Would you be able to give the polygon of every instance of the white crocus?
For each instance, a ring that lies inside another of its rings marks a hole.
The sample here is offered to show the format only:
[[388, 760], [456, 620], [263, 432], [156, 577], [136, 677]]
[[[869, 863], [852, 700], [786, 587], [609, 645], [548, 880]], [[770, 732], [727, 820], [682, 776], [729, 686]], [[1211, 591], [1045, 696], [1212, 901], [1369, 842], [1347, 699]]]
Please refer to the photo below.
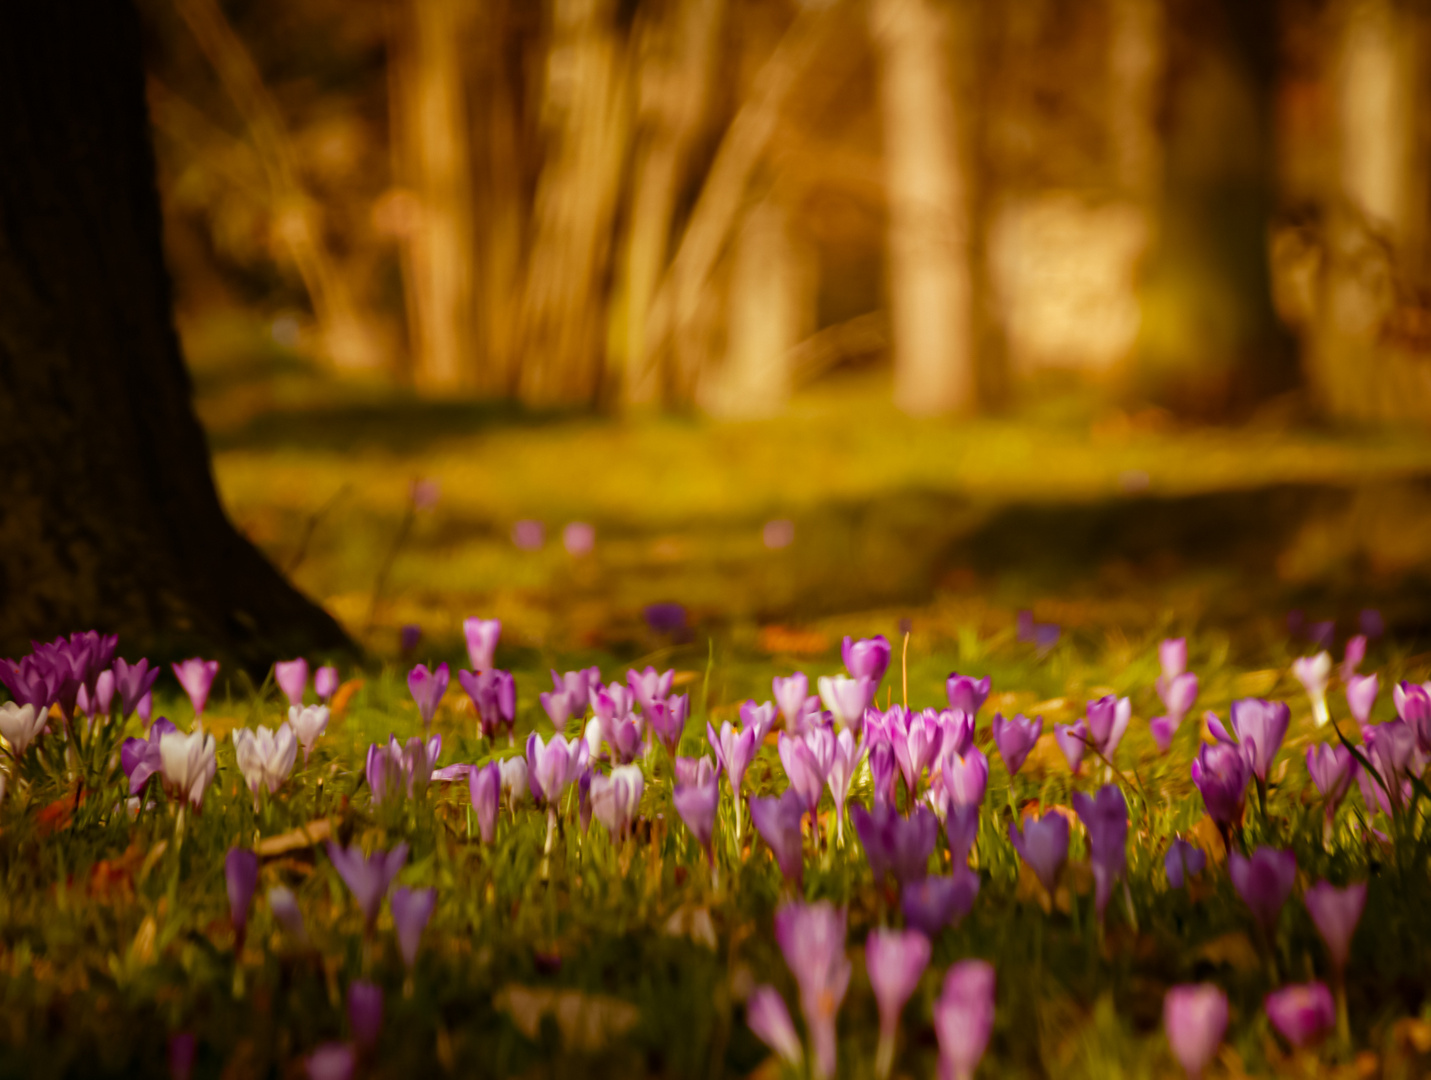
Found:
[[322, 705], [302, 707], [290, 707], [288, 717], [298, 743], [303, 746], [306, 763], [317, 740], [325, 731], [330, 717], [329, 707]]
[[514, 757], [501, 761], [500, 766], [502, 791], [508, 795], [509, 805], [513, 808], [527, 799], [530, 794], [527, 765], [523, 757]]
[[271, 794], [275, 793], [291, 772], [296, 759], [297, 743], [292, 728], [285, 722], [275, 733], [262, 726], [255, 731], [240, 729], [234, 731], [233, 738], [238, 766], [254, 796], [256, 806], [260, 790], [265, 789]]
[[1326, 699], [1326, 690], [1332, 666], [1332, 658], [1330, 653], [1325, 650], [1311, 657], [1303, 657], [1293, 661], [1292, 670], [1294, 675], [1303, 686], [1311, 702], [1316, 726], [1324, 726], [1329, 720], [1329, 713]]
[[639, 766], [633, 764], [615, 768], [609, 777], [599, 774], [593, 775], [590, 793], [592, 813], [609, 831], [613, 839], [623, 838], [629, 831], [636, 817], [644, 788], [644, 777]]
[[196, 809], [201, 806], [205, 789], [216, 773], [216, 743], [214, 737], [205, 733], [201, 724], [197, 723], [190, 734], [177, 731], [167, 733], [160, 739], [160, 751], [164, 784], [169, 791]]
[[0, 732], [8, 742], [15, 758], [21, 758], [43, 730], [48, 720], [48, 711], [38, 709], [32, 704], [19, 705], [13, 701], [0, 706]]

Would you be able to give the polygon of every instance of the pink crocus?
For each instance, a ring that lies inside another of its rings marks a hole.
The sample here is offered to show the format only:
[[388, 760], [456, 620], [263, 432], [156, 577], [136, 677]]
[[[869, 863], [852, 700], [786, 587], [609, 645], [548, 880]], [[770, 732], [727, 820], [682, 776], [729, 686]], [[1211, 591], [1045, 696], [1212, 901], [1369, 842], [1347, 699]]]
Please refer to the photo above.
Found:
[[687, 783], [678, 783], [673, 790], [673, 801], [678, 813], [706, 855], [711, 866], [715, 866], [712, 842], [716, 816], [719, 804], [718, 776], [712, 770], [703, 777], [698, 777]]
[[321, 701], [327, 703], [339, 687], [340, 683], [338, 669], [328, 664], [317, 669], [314, 675], [314, 685], [315, 693]]
[[1088, 834], [1091, 860], [1095, 883], [1095, 907], [1101, 921], [1112, 891], [1113, 883], [1125, 873], [1127, 862], [1126, 846], [1129, 823], [1126, 801], [1118, 785], [1110, 784], [1101, 788], [1095, 797], [1080, 791], [1073, 792], [1073, 805]]
[[593, 816], [606, 827], [613, 840], [623, 840], [628, 836], [637, 816], [644, 788], [644, 777], [638, 765], [627, 765], [614, 768], [609, 776], [598, 774], [592, 778], [590, 797]]
[[448, 665], [444, 661], [431, 671], [425, 664], [419, 664], [412, 668], [408, 676], [407, 683], [411, 694], [418, 707], [424, 726], [430, 726], [442, 698], [448, 687], [450, 678]]
[[494, 761], [479, 767], [472, 767], [468, 773], [470, 803], [477, 818], [481, 837], [484, 843], [490, 845], [494, 840], [500, 801], [501, 779], [500, 765]]
[[309, 666], [307, 660], [301, 657], [292, 660], [275, 662], [274, 667], [275, 681], [291, 706], [301, 707], [309, 676]]
[[408, 969], [413, 969], [423, 932], [435, 908], [438, 891], [434, 888], [412, 889], [400, 887], [393, 890], [390, 903], [401, 954]]
[[978, 747], [972, 747], [962, 754], [945, 754], [940, 765], [941, 785], [947, 805], [959, 807], [977, 807], [982, 803], [987, 789], [989, 766], [987, 756]]
[[891, 745], [911, 799], [918, 798], [923, 772], [936, 761], [942, 744], [943, 730], [938, 714], [932, 708], [910, 716], [902, 736], [898, 733], [892, 734]]
[[992, 726], [993, 735], [996, 746], [1011, 778], [1016, 775], [1042, 733], [1043, 721], [1041, 715], [1031, 720], [1020, 713], [1007, 722], [1002, 715], [996, 713]]
[[870, 678], [877, 687], [886, 671], [890, 660], [891, 648], [889, 641], [881, 634], [869, 639], [853, 639], [846, 635], [842, 645], [842, 659], [851, 678]]
[[821, 1078], [833, 1076], [836, 1070], [836, 1040], [835, 1017], [848, 987], [851, 965], [845, 954], [846, 912], [825, 901], [811, 903], [789, 903], [778, 910], [775, 917], [775, 938], [799, 987], [801, 1009], [812, 1041], [814, 1075]]
[[1228, 1019], [1228, 1001], [1225, 993], [1214, 984], [1175, 985], [1165, 993], [1163, 1007], [1164, 1027], [1172, 1051], [1190, 1080], [1198, 1080], [1214, 1059], [1226, 1030]]
[[1191, 767], [1191, 778], [1202, 794], [1207, 812], [1219, 826], [1225, 830], [1241, 822], [1246, 790], [1252, 776], [1247, 757], [1237, 745], [1217, 744], [1203, 744]]
[[1372, 770], [1358, 770], [1357, 777], [1367, 807], [1373, 810], [1377, 807], [1389, 814], [1399, 811], [1410, 798], [1412, 765], [1418, 748], [1415, 733], [1404, 721], [1397, 720], [1377, 725], [1368, 725], [1362, 730], [1365, 742], [1364, 755]]
[[784, 1000], [772, 986], [763, 985], [755, 988], [746, 1003], [747, 1022], [752, 1032], [790, 1066], [798, 1068], [803, 1064], [803, 1052], [800, 1040]]
[[826, 781], [835, 807], [837, 845], [843, 843], [843, 819], [850, 785], [863, 757], [864, 749], [864, 737], [857, 738], [850, 729], [844, 729], [834, 736], [834, 751]]
[[549, 742], [544, 742], [540, 735], [534, 732], [529, 736], [526, 746], [527, 775], [533, 797], [544, 802], [554, 810], [566, 788], [579, 777], [586, 766], [588, 758], [587, 744], [580, 738], [567, 740], [555, 734]]
[[1359, 766], [1349, 749], [1341, 745], [1324, 743], [1307, 747], [1306, 762], [1309, 775], [1318, 791], [1326, 801], [1328, 820], [1334, 815], [1337, 808], [1347, 793], [1353, 780], [1359, 771]]
[[1199, 681], [1196, 673], [1184, 672], [1165, 683], [1159, 682], [1159, 695], [1164, 704], [1168, 716], [1176, 723], [1181, 723], [1191, 709], [1199, 693]]
[[1348, 639], [1345, 649], [1340, 671], [1341, 679], [1346, 684], [1357, 672], [1360, 664], [1364, 661], [1367, 649], [1368, 639], [1365, 634], [1358, 634]]
[[643, 706], [643, 712], [651, 730], [673, 760], [677, 755], [678, 747], [684, 732], [689, 709], [689, 695], [672, 695], [664, 700], [653, 700]]
[[1365, 882], [1355, 884], [1339, 889], [1323, 881], [1305, 889], [1303, 900], [1327, 948], [1335, 971], [1339, 980], [1344, 971], [1349, 956], [1351, 940], [1362, 914], [1366, 900], [1367, 886]]
[[669, 697], [674, 684], [674, 669], [659, 673], [652, 665], [641, 671], [627, 670], [627, 683], [634, 698], [648, 716], [655, 703]]
[[1149, 722], [1149, 729], [1152, 736], [1161, 753], [1165, 754], [1169, 751], [1173, 739], [1180, 725], [1179, 721], [1169, 716], [1153, 717]]
[[940, 1050], [940, 1080], [971, 1080], [987, 1046], [994, 1025], [996, 980], [993, 966], [983, 960], [965, 960], [952, 965], [946, 974], [941, 994], [934, 1007], [934, 1024]]
[[478, 672], [495, 668], [495, 651], [501, 634], [501, 621], [496, 619], [486, 620], [477, 617], [469, 617], [464, 620], [463, 627], [471, 668]]
[[1304, 984], [1292, 984], [1267, 995], [1264, 1000], [1264, 1008], [1270, 1022], [1285, 1039], [1295, 1047], [1301, 1047], [1319, 1041], [1335, 1024], [1336, 1012], [1334, 999], [1329, 989], [1323, 983], [1311, 982]]
[[740, 719], [743, 729], [755, 732], [755, 743], [757, 747], [764, 742], [765, 738], [772, 729], [779, 714], [776, 705], [772, 702], [757, 703], [753, 700], [748, 700], [740, 706]]
[[1228, 857], [1229, 874], [1236, 891], [1269, 935], [1274, 934], [1279, 914], [1292, 889], [1296, 875], [1296, 861], [1294, 853], [1262, 846], [1256, 849], [1249, 858], [1233, 850]]
[[773, 682], [773, 696], [789, 732], [796, 733], [803, 727], [806, 713], [806, 703], [809, 697], [809, 685], [807, 676], [801, 671], [787, 677], [774, 677]]
[[1054, 732], [1055, 740], [1069, 766], [1072, 773], [1077, 777], [1081, 768], [1081, 764], [1087, 745], [1087, 722], [1081, 718], [1072, 725], [1055, 725]]
[[579, 717], [584, 716], [589, 706], [591, 696], [595, 688], [591, 684], [590, 672], [586, 669], [580, 669], [559, 674], [554, 670], [550, 671], [554, 690], [565, 693], [570, 705], [571, 715]]
[[1351, 675], [1345, 682], [1345, 694], [1349, 709], [1359, 725], [1364, 726], [1369, 723], [1371, 712], [1379, 692], [1379, 680], [1377, 674], [1373, 673], [1365, 676]]
[[900, 1014], [928, 965], [931, 951], [930, 941], [925, 935], [915, 930], [901, 931], [876, 927], [867, 937], [865, 952], [869, 980], [877, 1002], [879, 1017], [879, 1039], [875, 1069], [877, 1077], [887, 1077], [893, 1065], [896, 1035]]
[[1049, 812], [1037, 820], [1031, 815], [1024, 816], [1022, 833], [1011, 821], [1009, 825], [1010, 839], [1017, 852], [1038, 878], [1051, 898], [1054, 894], [1058, 878], [1067, 859], [1069, 839], [1069, 823], [1061, 813]]
[[804, 799], [792, 788], [779, 797], [752, 797], [750, 801], [751, 820], [757, 832], [770, 848], [783, 876], [788, 882], [797, 883], [801, 880], [803, 869], [803, 845], [801, 824], [806, 808]]
[[723, 722], [718, 734], [708, 720], [707, 725], [708, 741], [722, 769], [728, 777], [734, 800], [736, 835], [741, 836], [742, 807], [743, 799], [742, 791], [743, 779], [758, 746], [757, 731], [749, 727], [737, 732], [728, 721]]
[[867, 676], [852, 678], [841, 675], [820, 677], [818, 681], [819, 696], [825, 707], [834, 716], [836, 724], [842, 728], [853, 728], [858, 730], [862, 723], [865, 711], [873, 699], [877, 681]]
[[193, 707], [196, 718], [203, 714], [219, 665], [217, 660], [205, 660], [195, 657], [171, 665], [173, 672], [189, 698]]
[[137, 663], [130, 665], [121, 657], [117, 657], [114, 661], [115, 688], [120, 700], [122, 717], [126, 719], [136, 710], [141, 699], [148, 695], [160, 672], [158, 667], [150, 667], [147, 658], [141, 658]]
[[1398, 717], [1416, 733], [1419, 750], [1424, 754], [1431, 754], [1431, 684], [1417, 684], [1402, 680], [1393, 689], [1393, 700]]
[[991, 679], [987, 676], [978, 680], [952, 671], [946, 679], [946, 696], [951, 709], [962, 711], [970, 717], [974, 717], [987, 699], [991, 689]]
[[828, 777], [828, 762], [823, 768], [821, 761], [807, 740], [781, 732], [778, 741], [778, 753], [792, 789], [800, 795], [808, 813], [813, 815], [817, 807]]
[[1086, 713], [1089, 744], [1105, 759], [1111, 762], [1131, 720], [1131, 699], [1114, 695], [1107, 695], [1096, 700], [1087, 702]]

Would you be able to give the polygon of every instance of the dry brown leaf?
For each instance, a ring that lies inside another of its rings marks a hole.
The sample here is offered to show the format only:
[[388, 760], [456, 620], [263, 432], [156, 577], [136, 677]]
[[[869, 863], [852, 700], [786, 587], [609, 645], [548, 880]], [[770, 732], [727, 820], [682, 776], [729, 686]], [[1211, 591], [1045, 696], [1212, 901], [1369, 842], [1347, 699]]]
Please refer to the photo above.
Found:
[[587, 994], [580, 991], [525, 987], [513, 984], [499, 991], [493, 998], [494, 1007], [509, 1014], [518, 1030], [530, 1040], [538, 1037], [543, 1017], [549, 1013], [554, 1014], [565, 1048], [579, 1052], [595, 1052], [612, 1040], [622, 1038], [640, 1019], [639, 1009], [629, 1003], [610, 996]]
[[315, 820], [288, 832], [263, 839], [256, 845], [255, 850], [260, 857], [267, 858], [310, 847], [325, 841], [330, 837], [332, 830], [330, 819], [325, 818]]

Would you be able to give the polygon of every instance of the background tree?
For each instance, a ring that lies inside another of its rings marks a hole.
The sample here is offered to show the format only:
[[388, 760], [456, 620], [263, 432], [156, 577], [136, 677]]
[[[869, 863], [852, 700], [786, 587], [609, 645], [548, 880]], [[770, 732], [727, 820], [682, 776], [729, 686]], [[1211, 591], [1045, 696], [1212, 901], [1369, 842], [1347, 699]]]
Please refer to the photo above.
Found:
[[352, 647], [333, 619], [298, 593], [228, 521], [219, 502], [170, 311], [171, 289], [161, 250], [161, 221], [146, 112], [140, 29], [128, 0], [17, 0], [0, 8], [0, 248], [0, 490], [0, 651], [23, 649], [28, 639], [92, 627], [118, 632], [127, 644], [153, 647], [195, 638], [257, 665], [300, 644], [329, 650]]

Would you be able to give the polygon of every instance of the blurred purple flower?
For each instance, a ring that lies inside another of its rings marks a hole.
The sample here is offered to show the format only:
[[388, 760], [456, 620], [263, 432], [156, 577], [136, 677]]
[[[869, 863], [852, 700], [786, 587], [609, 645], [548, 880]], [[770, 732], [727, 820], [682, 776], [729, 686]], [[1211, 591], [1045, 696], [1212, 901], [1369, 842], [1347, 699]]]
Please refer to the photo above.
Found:
[[853, 679], [869, 678], [875, 687], [880, 683], [888, 667], [891, 654], [891, 645], [882, 634], [869, 639], [853, 639], [847, 635], [843, 640], [841, 656], [849, 674]]
[[648, 627], [654, 632], [660, 634], [678, 635], [687, 629], [688, 619], [687, 612], [684, 606], [676, 602], [662, 602], [647, 605], [643, 611], [643, 617]]
[[321, 702], [327, 703], [339, 686], [339, 674], [337, 668], [328, 664], [317, 669], [314, 676], [314, 690]]
[[576, 557], [587, 555], [594, 549], [596, 533], [594, 527], [587, 522], [576, 521], [566, 524], [562, 534], [563, 544], [569, 554]]
[[706, 854], [710, 865], [715, 866], [712, 842], [716, 815], [719, 804], [719, 792], [718, 777], [713, 772], [705, 777], [698, 776], [690, 782], [676, 785], [673, 791], [673, 802], [680, 816]]
[[1345, 691], [1349, 709], [1359, 725], [1365, 726], [1369, 721], [1371, 712], [1378, 694], [1379, 686], [1378, 676], [1374, 673], [1364, 676], [1352, 675], [1346, 680]]
[[1089, 744], [1104, 758], [1111, 762], [1118, 746], [1127, 730], [1131, 717], [1131, 701], [1126, 697], [1119, 698], [1115, 695], [1108, 695], [1097, 700], [1088, 702], [1086, 714]]
[[814, 814], [828, 777], [828, 769], [821, 767], [821, 762], [806, 739], [781, 732], [778, 741], [778, 753], [790, 784], [790, 788], [799, 794], [807, 811]]
[[797, 672], [792, 675], [784, 678], [778, 676], [773, 679], [773, 694], [788, 731], [795, 733], [799, 731], [804, 721], [809, 688], [807, 676], [802, 672]]
[[546, 744], [536, 732], [529, 736], [526, 746], [528, 781], [534, 798], [553, 806], [559, 801], [566, 788], [578, 778], [587, 765], [588, 749], [585, 742], [578, 738], [567, 740], [556, 734]]
[[1169, 885], [1173, 889], [1183, 889], [1188, 877], [1200, 875], [1206, 866], [1206, 853], [1180, 837], [1175, 837], [1171, 842], [1164, 860], [1165, 870]]
[[1199, 692], [1199, 680], [1195, 673], [1185, 672], [1165, 682], [1160, 680], [1158, 686], [1159, 697], [1163, 701], [1169, 717], [1179, 723], [1185, 718], [1195, 702]]
[[921, 881], [911, 882], [901, 889], [901, 908], [907, 925], [932, 939], [946, 926], [957, 923], [971, 910], [979, 890], [980, 880], [978, 875], [964, 866], [956, 865], [953, 876], [930, 876]]
[[363, 916], [366, 927], [371, 930], [382, 902], [397, 874], [406, 862], [409, 850], [406, 842], [400, 842], [389, 852], [377, 851], [366, 857], [357, 843], [346, 849], [331, 840], [326, 844], [330, 860], [351, 891]]
[[1085, 720], [1081, 718], [1072, 725], [1055, 725], [1054, 730], [1055, 740], [1067, 762], [1072, 773], [1076, 776], [1080, 773], [1082, 759], [1087, 748], [1087, 726]]
[[948, 804], [957, 807], [978, 807], [982, 802], [986, 792], [989, 770], [988, 759], [978, 747], [972, 747], [964, 754], [945, 754], [941, 761], [941, 785]]
[[858, 730], [861, 726], [866, 709], [872, 701], [876, 686], [876, 680], [866, 676], [851, 678], [841, 675], [819, 677], [818, 682], [819, 696], [824, 705], [833, 715], [838, 726]]
[[477, 673], [495, 668], [495, 651], [501, 634], [501, 621], [497, 619], [485, 620], [479, 617], [473, 616], [464, 619], [463, 630], [471, 668]]
[[433, 508], [439, 500], [441, 490], [439, 481], [432, 478], [417, 478], [412, 481], [409, 492], [411, 504], [415, 510], [423, 511]]
[[592, 780], [590, 795], [593, 815], [606, 827], [613, 840], [625, 839], [637, 817], [644, 788], [644, 777], [639, 766], [627, 765], [613, 769], [610, 775], [595, 775]]
[[353, 1046], [346, 1043], [330, 1042], [319, 1046], [305, 1061], [305, 1067], [309, 1080], [351, 1080], [356, 1067], [356, 1054]]
[[729, 778], [729, 782], [735, 799], [737, 820], [740, 814], [741, 790], [745, 774], [758, 747], [758, 731], [748, 726], [744, 730], [736, 731], [728, 721], [722, 723], [719, 736], [708, 720], [707, 728], [708, 741], [721, 767]]
[[8, 659], [0, 661], [0, 681], [4, 682], [16, 704], [31, 705], [39, 712], [46, 712], [55, 701], [62, 675], [32, 654], [24, 657], [18, 662]]
[[1169, 751], [1173, 739], [1180, 725], [1179, 721], [1167, 716], [1153, 717], [1149, 722], [1149, 730], [1160, 752], [1165, 754]]
[[[150, 667], [147, 658], [142, 658], [131, 666], [121, 657], [114, 660], [115, 688], [120, 699], [122, 716], [126, 719], [136, 710], [141, 699], [148, 695], [161, 670], [157, 667]], [[0, 672], [3, 672], [3, 664], [0, 664]]]
[[811, 903], [789, 903], [778, 910], [775, 917], [775, 937], [800, 990], [800, 1003], [813, 1046], [813, 1074], [817, 1077], [832, 1077], [836, 1070], [835, 1016], [846, 992], [852, 968], [845, 954], [846, 917], [844, 909], [837, 909], [827, 901]]
[[1327, 803], [1327, 814], [1330, 818], [1347, 793], [1359, 767], [1350, 750], [1340, 745], [1323, 743], [1308, 747], [1306, 753], [1306, 766], [1314, 784]]
[[307, 944], [307, 936], [301, 911], [294, 893], [286, 887], [280, 885], [270, 889], [267, 895], [270, 909], [274, 917], [297, 944]]
[[946, 696], [951, 709], [960, 710], [972, 719], [988, 698], [991, 686], [991, 680], [988, 676], [978, 679], [951, 671], [946, 680]]
[[160, 743], [164, 735], [177, 731], [176, 727], [166, 718], [161, 717], [153, 723], [146, 738], [129, 738], [121, 745], [121, 764], [129, 780], [129, 792], [131, 796], [137, 795], [152, 776], [162, 771], [162, 756], [160, 752]]
[[958, 709], [949, 709], [938, 713], [938, 719], [942, 732], [941, 753], [965, 754], [973, 745], [975, 730], [974, 714]]
[[501, 769], [496, 761], [477, 767], [472, 767], [468, 773], [470, 803], [477, 818], [482, 841], [489, 845], [493, 842], [499, 809], [501, 785]]
[[776, 705], [769, 701], [757, 704], [754, 700], [748, 700], [740, 706], [740, 718], [742, 727], [755, 733], [754, 743], [757, 749], [763, 742], [772, 729], [779, 714]]
[[941, 995], [934, 1005], [934, 1026], [940, 1049], [940, 1080], [971, 1080], [987, 1046], [994, 1025], [996, 980], [993, 966], [983, 960], [965, 960], [952, 965], [946, 974]]
[[309, 676], [309, 668], [307, 660], [301, 657], [290, 661], [274, 662], [274, 671], [275, 681], [291, 706], [301, 707]]
[[473, 704], [483, 737], [490, 739], [495, 738], [498, 731], [504, 728], [510, 733], [514, 726], [516, 715], [516, 696], [515, 683], [511, 672], [499, 669], [489, 668], [475, 673], [464, 669], [458, 671], [457, 676], [459, 683]]
[[214, 680], [219, 667], [218, 661], [207, 661], [196, 657], [182, 662], [175, 662], [171, 666], [177, 679], [191, 701], [196, 717], [202, 715]]
[[1393, 687], [1393, 699], [1397, 714], [1416, 734], [1418, 747], [1422, 754], [1431, 754], [1431, 684], [1419, 684], [1403, 681]]
[[1231, 707], [1231, 724], [1236, 740], [1225, 730], [1216, 715], [1209, 712], [1207, 719], [1209, 731], [1221, 743], [1238, 746], [1245, 754], [1253, 774], [1265, 784], [1268, 773], [1285, 737], [1290, 718], [1290, 711], [1286, 703], [1247, 698], [1234, 701]]
[[437, 893], [436, 888], [412, 889], [401, 887], [392, 890], [391, 907], [401, 953], [406, 966], [411, 970], [414, 965], [423, 932], [435, 908]]
[[881, 740], [872, 744], [868, 755], [875, 803], [893, 803], [895, 796], [895, 784], [898, 773], [896, 759], [891, 745], [886, 741]]
[[399, 646], [401, 654], [406, 657], [415, 651], [422, 637], [422, 631], [420, 626], [416, 624], [404, 624], [399, 630]]
[[1308, 640], [1316, 649], [1329, 649], [1332, 645], [1335, 633], [1335, 620], [1323, 620], [1310, 623], [1306, 625], [1306, 635]]
[[570, 705], [571, 716], [583, 717], [590, 706], [593, 689], [591, 685], [591, 672], [587, 669], [580, 669], [559, 674], [554, 670], [550, 671], [554, 691], [565, 693]]
[[[626, 682], [630, 695], [641, 707], [643, 711], [648, 713], [655, 703], [666, 700], [673, 688], [675, 672], [671, 669], [660, 673], [653, 666], [649, 666], [639, 672], [633, 669], [627, 671]], [[617, 688], [613, 687], [608, 690], [614, 693]], [[615, 699], [619, 705], [621, 699]]]
[[1172, 1051], [1190, 1080], [1198, 1080], [1215, 1057], [1228, 1024], [1228, 1004], [1226, 994], [1214, 984], [1190, 984], [1171, 987], [1165, 994], [1163, 1006], [1164, 1027]]
[[1250, 858], [1232, 850], [1228, 855], [1229, 875], [1238, 894], [1270, 936], [1275, 932], [1276, 922], [1295, 881], [1296, 861], [1294, 853], [1262, 846], [1256, 849]]
[[879, 1040], [876, 1063], [876, 1076], [888, 1077], [893, 1061], [897, 1028], [900, 1015], [928, 965], [931, 949], [929, 938], [916, 930], [901, 931], [876, 927], [866, 939], [865, 954], [869, 980], [877, 1002], [879, 1017]]
[[197, 1054], [197, 1041], [192, 1033], [182, 1032], [171, 1035], [168, 1046], [169, 1071], [171, 1080], [187, 1080], [191, 1077]]
[[967, 866], [968, 855], [977, 838], [979, 823], [979, 809], [978, 805], [966, 806], [946, 804], [943, 822], [952, 863], [956, 868]]
[[1041, 716], [1030, 719], [1019, 713], [1011, 720], [1005, 720], [1002, 714], [995, 713], [992, 726], [994, 741], [1011, 778], [1016, 775], [1042, 733], [1043, 720]]
[[783, 876], [792, 883], [799, 882], [802, 876], [803, 864], [801, 824], [806, 808], [805, 801], [792, 787], [779, 797], [751, 797], [750, 802], [751, 820], [757, 831], [772, 851]]
[[1158, 654], [1161, 673], [1158, 682], [1159, 693], [1162, 694], [1162, 685], [1170, 682], [1187, 671], [1187, 645], [1186, 638], [1168, 638], [1160, 642]]
[[95, 680], [93, 691], [83, 683], [78, 688], [76, 702], [76, 706], [79, 711], [92, 718], [106, 717], [110, 715], [115, 685], [113, 670], [107, 669], [98, 674]]
[[1239, 746], [1222, 743], [1203, 744], [1191, 766], [1191, 778], [1201, 793], [1208, 815], [1224, 829], [1238, 824], [1242, 817], [1246, 790], [1251, 778], [1251, 770], [1247, 757]]
[[864, 749], [864, 738], [857, 739], [851, 730], [845, 729], [834, 736], [834, 752], [830, 767], [827, 772], [827, 784], [834, 803], [837, 828], [837, 842], [842, 844], [844, 812], [850, 785], [863, 757]]
[[1295, 1047], [1301, 1047], [1320, 1040], [1334, 1026], [1336, 1013], [1334, 999], [1329, 989], [1323, 983], [1311, 982], [1304, 984], [1292, 984], [1267, 995], [1264, 1000], [1264, 1008], [1269, 1020], [1279, 1033]]
[[1316, 726], [1324, 726], [1330, 718], [1326, 700], [1326, 690], [1332, 664], [1331, 654], [1324, 650], [1312, 656], [1299, 658], [1292, 663], [1292, 673], [1302, 685], [1312, 705]]
[[448, 686], [450, 678], [447, 663], [441, 662], [436, 669], [430, 671], [426, 665], [420, 664], [412, 668], [407, 679], [407, 684], [411, 694], [418, 707], [424, 725], [429, 727]]
[[762, 540], [765, 547], [771, 550], [778, 550], [788, 547], [793, 543], [795, 536], [795, 527], [793, 522], [787, 519], [774, 519], [765, 523], [762, 529]]
[[1367, 649], [1367, 637], [1363, 635], [1356, 635], [1349, 639], [1345, 647], [1343, 660], [1339, 672], [1343, 683], [1349, 683], [1352, 677], [1357, 674], [1360, 664], [1364, 661]]
[[259, 858], [255, 852], [234, 847], [227, 852], [225, 860], [225, 882], [230, 905], [231, 919], [237, 934], [236, 950], [241, 952], [254, 891], [256, 887], [259, 868]]
[[1383, 616], [1377, 609], [1369, 608], [1362, 610], [1359, 614], [1358, 624], [1362, 634], [1369, 639], [1375, 640], [1384, 634], [1386, 628]]
[[1069, 823], [1061, 813], [1050, 811], [1037, 820], [1030, 815], [1024, 816], [1022, 833], [1013, 822], [1009, 822], [1009, 835], [1015, 850], [1040, 880], [1050, 897], [1054, 895], [1058, 879], [1067, 858], [1069, 839]]
[[1388, 814], [1401, 809], [1410, 800], [1412, 767], [1417, 751], [1416, 733], [1404, 722], [1397, 720], [1363, 728], [1364, 755], [1374, 774], [1359, 769], [1357, 776], [1368, 810], [1378, 806]]
[[797, 1068], [802, 1064], [803, 1056], [801, 1042], [784, 1000], [772, 986], [760, 985], [753, 990], [746, 1004], [747, 1022], [752, 1032], [774, 1051], [788, 1064]]
[[1072, 797], [1073, 806], [1088, 832], [1090, 855], [1095, 882], [1095, 907], [1100, 919], [1104, 914], [1115, 881], [1125, 873], [1127, 861], [1126, 846], [1129, 823], [1126, 801], [1121, 789], [1116, 784], [1107, 784], [1093, 797], [1076, 790]]
[[903, 817], [889, 804], [877, 804], [871, 811], [858, 804], [850, 808], [850, 815], [876, 882], [882, 882], [888, 874], [901, 884], [922, 879], [928, 875], [928, 862], [938, 838], [938, 822], [933, 812], [923, 805], [914, 806], [908, 818]]
[[1333, 966], [1339, 977], [1344, 970], [1349, 956], [1351, 940], [1363, 912], [1367, 893], [1366, 882], [1355, 884], [1339, 889], [1324, 881], [1305, 889], [1304, 903], [1328, 950]]
[[896, 734], [890, 741], [911, 799], [918, 797], [923, 771], [934, 764], [939, 754], [942, 743], [943, 731], [938, 715], [932, 708], [910, 716], [902, 738]]
[[658, 700], [651, 702], [650, 708], [645, 713], [648, 724], [659, 742], [665, 747], [670, 758], [674, 760], [685, 729], [689, 705], [689, 695], [672, 695], [664, 701]]
[[543, 546], [545, 538], [545, 529], [541, 522], [530, 519], [523, 519], [515, 522], [510, 533], [513, 544], [520, 550], [527, 551], [537, 551]]
[[384, 999], [381, 987], [365, 980], [355, 980], [349, 984], [347, 999], [347, 1011], [354, 1042], [360, 1049], [371, 1051], [377, 1044], [382, 1025]]

